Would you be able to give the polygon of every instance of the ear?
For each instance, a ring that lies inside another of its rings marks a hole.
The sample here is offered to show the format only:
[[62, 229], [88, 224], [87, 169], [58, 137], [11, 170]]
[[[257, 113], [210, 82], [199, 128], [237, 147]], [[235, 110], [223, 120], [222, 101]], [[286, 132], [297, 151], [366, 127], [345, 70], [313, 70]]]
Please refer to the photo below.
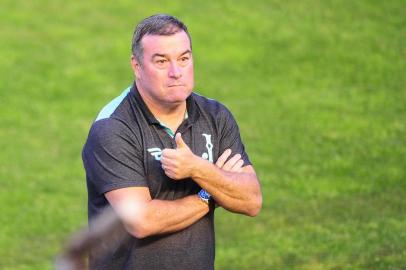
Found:
[[131, 55], [131, 66], [134, 74], [136, 78], [139, 78], [139, 73], [140, 75], [139, 69], [141, 68], [140, 64], [136, 59], [134, 55]]

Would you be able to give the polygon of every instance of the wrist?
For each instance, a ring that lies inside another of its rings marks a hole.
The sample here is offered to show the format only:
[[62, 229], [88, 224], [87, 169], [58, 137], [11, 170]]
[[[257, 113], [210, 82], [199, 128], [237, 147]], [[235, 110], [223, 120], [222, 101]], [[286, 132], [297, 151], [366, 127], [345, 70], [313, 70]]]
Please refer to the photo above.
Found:
[[204, 159], [198, 156], [195, 156], [194, 162], [194, 166], [191, 172], [191, 178], [196, 180], [201, 178], [202, 176], [202, 171], [204, 171], [206, 167], [206, 163], [211, 164], [211, 163]]
[[210, 205], [210, 201], [212, 200], [212, 197], [206, 190], [202, 189], [198, 192], [198, 195], [199, 199], [208, 205]]

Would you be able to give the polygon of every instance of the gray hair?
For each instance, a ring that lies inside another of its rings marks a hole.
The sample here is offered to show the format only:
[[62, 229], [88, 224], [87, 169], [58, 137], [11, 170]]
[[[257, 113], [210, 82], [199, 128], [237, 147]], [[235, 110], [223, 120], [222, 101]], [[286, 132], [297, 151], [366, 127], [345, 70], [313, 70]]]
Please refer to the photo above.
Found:
[[185, 24], [175, 17], [170, 15], [164, 14], [156, 14], [142, 20], [136, 27], [133, 35], [132, 42], [132, 53], [140, 65], [142, 65], [143, 55], [143, 48], [141, 42], [142, 38], [146, 35], [156, 35], [169, 36], [177, 33], [183, 31], [188, 35], [190, 43], [190, 47], [192, 47], [192, 43], [190, 35]]

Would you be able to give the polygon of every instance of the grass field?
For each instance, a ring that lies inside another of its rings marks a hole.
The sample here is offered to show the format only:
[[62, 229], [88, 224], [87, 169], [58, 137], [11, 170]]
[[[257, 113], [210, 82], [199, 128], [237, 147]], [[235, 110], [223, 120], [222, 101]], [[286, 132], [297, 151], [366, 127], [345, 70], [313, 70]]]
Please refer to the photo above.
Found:
[[150, 1], [146, 4], [139, 1], [18, 1], [2, 0], [0, 12], [0, 269], [52, 269], [53, 260], [70, 234], [86, 225], [87, 198], [85, 180], [80, 155], [90, 124], [103, 105], [117, 95], [132, 82], [132, 75], [129, 64], [130, 44], [133, 27], [140, 19], [158, 12], [170, 13], [180, 18], [188, 25], [193, 38], [197, 92], [222, 101], [231, 109], [239, 123], [244, 141], [261, 180], [264, 199], [262, 213], [254, 219], [236, 215], [220, 210], [216, 212], [216, 269], [380, 269], [385, 270], [406, 269], [406, 93], [405, 88], [406, 60], [406, 4], [402, 1], [313, 1]]

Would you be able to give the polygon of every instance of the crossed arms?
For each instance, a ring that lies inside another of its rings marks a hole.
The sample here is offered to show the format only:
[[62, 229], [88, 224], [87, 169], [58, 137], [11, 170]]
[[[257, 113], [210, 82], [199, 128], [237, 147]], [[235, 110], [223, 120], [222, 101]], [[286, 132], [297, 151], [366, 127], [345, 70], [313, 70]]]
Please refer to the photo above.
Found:
[[[226, 161], [231, 154], [231, 150], [226, 150], [214, 164], [195, 155], [186, 144], [178, 133], [175, 137], [177, 149], [163, 149], [161, 163], [166, 175], [176, 181], [181, 181], [186, 178], [191, 178], [201, 187], [210, 193], [218, 205], [230, 211], [256, 217], [260, 210], [262, 205], [262, 197], [259, 183], [255, 172], [252, 166], [242, 167], [243, 163], [239, 154]], [[106, 192], [105, 196], [109, 202], [122, 219], [129, 233], [138, 238], [142, 238], [152, 235], [178, 231], [191, 225], [209, 212], [209, 206], [196, 195], [191, 195], [172, 201], [152, 199], [148, 187], [129, 187]]]

